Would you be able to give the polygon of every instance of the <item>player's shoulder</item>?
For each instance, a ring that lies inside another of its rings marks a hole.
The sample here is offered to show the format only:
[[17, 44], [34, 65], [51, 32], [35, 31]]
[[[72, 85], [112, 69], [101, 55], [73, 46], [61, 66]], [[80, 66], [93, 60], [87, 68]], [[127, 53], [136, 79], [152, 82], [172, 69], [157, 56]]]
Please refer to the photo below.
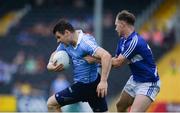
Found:
[[92, 34], [88, 33], [84, 33], [84, 36], [90, 38], [94, 38], [94, 36]]
[[135, 35], [130, 38], [128, 38], [126, 42], [128, 43], [126, 44], [135, 44], [139, 42], [140, 37], [137, 35]]
[[138, 44], [141, 45], [145, 45], [146, 47], [147, 43], [142, 36], [138, 34], [137, 37], [138, 35]]
[[56, 51], [62, 50], [66, 50], [66, 46], [62, 43], [59, 43], [56, 49]]
[[125, 46], [131, 48], [138, 48], [142, 46], [143, 45], [143, 41], [142, 41], [140, 36], [136, 34], [137, 35], [135, 35], [132, 37], [126, 40]]
[[86, 33], [85, 32], [82, 38], [82, 40], [86, 42], [89, 41], [95, 41], [95, 37], [93, 35]]

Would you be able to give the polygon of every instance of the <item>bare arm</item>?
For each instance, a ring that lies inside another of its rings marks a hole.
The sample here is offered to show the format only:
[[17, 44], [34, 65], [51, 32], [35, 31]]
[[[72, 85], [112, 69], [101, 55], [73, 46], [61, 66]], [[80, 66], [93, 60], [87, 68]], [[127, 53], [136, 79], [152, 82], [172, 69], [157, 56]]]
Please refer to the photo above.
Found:
[[96, 51], [96, 53], [94, 55], [95, 58], [101, 59], [102, 70], [101, 74], [101, 78], [100, 82], [97, 87], [97, 90], [98, 96], [105, 97], [103, 96], [107, 95], [107, 86], [108, 88], [107, 81], [108, 77], [111, 67], [112, 63], [111, 65], [112, 61], [111, 63], [111, 56], [107, 51], [102, 48], [98, 48]]
[[130, 61], [126, 59], [123, 55], [120, 54], [118, 57], [113, 57], [112, 60], [112, 66], [115, 67], [120, 67], [125, 64], [130, 63]]

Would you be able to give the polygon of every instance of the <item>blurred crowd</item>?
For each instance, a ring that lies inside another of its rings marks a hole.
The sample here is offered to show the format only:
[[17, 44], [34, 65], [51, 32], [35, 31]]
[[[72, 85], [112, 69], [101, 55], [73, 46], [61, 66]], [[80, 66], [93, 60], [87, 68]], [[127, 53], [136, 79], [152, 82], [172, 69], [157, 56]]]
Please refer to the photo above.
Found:
[[144, 30], [141, 34], [145, 40], [149, 43], [155, 45], [153, 46], [163, 47], [167, 49], [168, 49], [172, 48], [175, 43], [176, 39], [175, 38], [175, 29], [173, 28], [166, 30], [157, 29], [157, 28], [154, 24], [150, 30]]

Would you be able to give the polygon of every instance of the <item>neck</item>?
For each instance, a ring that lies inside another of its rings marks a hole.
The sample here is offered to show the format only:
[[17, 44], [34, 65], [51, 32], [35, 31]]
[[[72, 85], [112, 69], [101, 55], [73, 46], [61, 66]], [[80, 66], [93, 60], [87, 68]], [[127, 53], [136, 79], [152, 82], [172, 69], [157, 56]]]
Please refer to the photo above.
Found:
[[134, 31], [135, 30], [133, 26], [129, 26], [131, 27], [128, 27], [124, 35], [125, 38], [128, 38]]

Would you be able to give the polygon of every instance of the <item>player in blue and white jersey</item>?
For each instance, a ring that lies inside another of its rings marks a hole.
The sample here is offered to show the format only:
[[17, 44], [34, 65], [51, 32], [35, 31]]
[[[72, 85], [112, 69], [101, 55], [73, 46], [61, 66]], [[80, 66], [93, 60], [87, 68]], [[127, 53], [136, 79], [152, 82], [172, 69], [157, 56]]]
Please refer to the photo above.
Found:
[[131, 107], [130, 111], [135, 112], [145, 112], [153, 101], [154, 101], [156, 96], [159, 92], [160, 88], [160, 82], [158, 73], [152, 53], [151, 49], [141, 36], [136, 32], [134, 26], [135, 20], [135, 16], [131, 13], [125, 10], [124, 10], [120, 12], [119, 12], [116, 18], [115, 24], [116, 26], [116, 30], [120, 38], [118, 43], [116, 52], [116, 56], [112, 58], [112, 63], [113, 67], [119, 67], [123, 65], [124, 64], [128, 64], [132, 73], [132, 75], [127, 82], [124, 88], [116, 105], [118, 112], [121, 112], [126, 111], [129, 106], [131, 106]]
[[[64, 20], [60, 20], [55, 26], [53, 30], [53, 34], [54, 33], [58, 43], [60, 43], [56, 50], [51, 56], [49, 62], [47, 66], [48, 70], [56, 71], [58, 72], [63, 70], [63, 64], [57, 65], [56, 66], [56, 62], [53, 62], [52, 58], [55, 52], [62, 50], [66, 51], [70, 57], [72, 61], [74, 73], [73, 75], [74, 83], [69, 87], [55, 94], [49, 98], [47, 103], [49, 112], [50, 111], [61, 111], [61, 107], [65, 105], [72, 104], [81, 101], [87, 101], [94, 112], [104, 112], [108, 110], [107, 104], [105, 98], [105, 97], [107, 93], [107, 86], [108, 88], [107, 79], [110, 71], [111, 65], [111, 55], [105, 50], [99, 46], [97, 44], [94, 37], [91, 35], [83, 33], [81, 30], [75, 30], [72, 25], [68, 22]], [[101, 76], [98, 72], [98, 63], [95, 62], [91, 63], [86, 60], [88, 56], [92, 57], [99, 59], [102, 67]]]

